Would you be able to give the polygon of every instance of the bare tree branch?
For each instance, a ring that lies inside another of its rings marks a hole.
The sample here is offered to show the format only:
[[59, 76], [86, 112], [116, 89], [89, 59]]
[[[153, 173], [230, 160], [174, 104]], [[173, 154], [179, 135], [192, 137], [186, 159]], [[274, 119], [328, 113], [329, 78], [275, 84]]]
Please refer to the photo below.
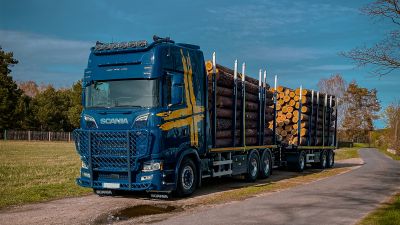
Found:
[[[340, 54], [355, 61], [359, 67], [370, 65], [374, 66], [375, 68], [372, 72], [377, 75], [382, 76], [386, 75], [395, 70], [400, 69], [400, 30], [396, 29], [390, 33], [389, 33], [385, 39], [371, 47], [358, 47], [348, 52], [342, 52]], [[396, 25], [400, 25], [400, 7], [399, 0], [377, 0], [362, 9], [362, 11], [368, 15], [378, 18], [388, 18]]]

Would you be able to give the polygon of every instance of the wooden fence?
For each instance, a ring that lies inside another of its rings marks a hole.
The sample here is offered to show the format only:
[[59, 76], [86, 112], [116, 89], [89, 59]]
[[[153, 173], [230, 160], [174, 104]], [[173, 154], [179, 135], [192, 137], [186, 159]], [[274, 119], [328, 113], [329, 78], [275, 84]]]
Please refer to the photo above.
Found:
[[58, 132], [36, 131], [32, 131], [12, 130], [2, 130], [4, 131], [0, 131], [0, 140], [14, 140], [35, 141], [65, 141], [69, 142], [73, 141], [73, 136], [71, 132]]

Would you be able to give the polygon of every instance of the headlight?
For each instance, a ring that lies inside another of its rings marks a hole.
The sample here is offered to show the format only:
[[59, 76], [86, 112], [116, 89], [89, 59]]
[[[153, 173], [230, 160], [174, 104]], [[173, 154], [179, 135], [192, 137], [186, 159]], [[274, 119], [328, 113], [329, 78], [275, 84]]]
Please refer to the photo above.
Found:
[[145, 128], [147, 126], [148, 116], [149, 118], [149, 113], [145, 113], [145, 114], [140, 115], [135, 119], [133, 124], [133, 128]]
[[144, 163], [142, 172], [149, 172], [158, 170], [162, 170], [162, 162], [158, 162], [152, 161], [150, 162], [146, 162]]
[[86, 127], [90, 129], [91, 128], [98, 128], [96, 121], [93, 117], [88, 115], [84, 115], [84, 120], [86, 124]]
[[90, 174], [91, 173], [83, 172], [82, 175], [84, 177], [90, 178], [91, 177]]

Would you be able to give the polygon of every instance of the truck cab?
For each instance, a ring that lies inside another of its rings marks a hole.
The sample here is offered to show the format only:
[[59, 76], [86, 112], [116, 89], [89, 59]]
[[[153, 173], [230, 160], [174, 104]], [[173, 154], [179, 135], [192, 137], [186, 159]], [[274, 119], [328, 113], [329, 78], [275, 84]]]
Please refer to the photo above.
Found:
[[107, 44], [98, 42], [91, 49], [87, 67], [84, 72], [82, 102], [84, 107], [81, 117], [81, 128], [74, 131], [76, 147], [82, 161], [81, 176], [76, 180], [80, 186], [93, 188], [97, 193], [106, 192], [113, 189], [132, 191], [167, 192], [178, 190], [182, 195], [189, 194], [200, 183], [201, 157], [205, 155], [210, 141], [206, 139], [210, 130], [206, 111], [207, 83], [203, 53], [198, 46], [188, 44], [176, 43], [168, 38], [155, 37], [154, 42], [150, 44], [145, 41], [137, 41]]

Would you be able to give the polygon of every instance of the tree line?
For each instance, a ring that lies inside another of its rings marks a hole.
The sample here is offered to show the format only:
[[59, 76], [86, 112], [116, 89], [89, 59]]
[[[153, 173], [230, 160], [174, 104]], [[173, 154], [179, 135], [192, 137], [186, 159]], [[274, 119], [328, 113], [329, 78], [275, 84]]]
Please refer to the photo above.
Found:
[[71, 131], [79, 126], [79, 120], [82, 109], [81, 102], [81, 97], [82, 87], [81, 82], [77, 82], [68, 88], [61, 88], [57, 89], [50, 85], [38, 85], [33, 81], [19, 82], [15, 82], [11, 75], [11, 68], [19, 62], [13, 56], [13, 52], [5, 52], [0, 48], [0, 130], [11, 129], [48, 131]]

